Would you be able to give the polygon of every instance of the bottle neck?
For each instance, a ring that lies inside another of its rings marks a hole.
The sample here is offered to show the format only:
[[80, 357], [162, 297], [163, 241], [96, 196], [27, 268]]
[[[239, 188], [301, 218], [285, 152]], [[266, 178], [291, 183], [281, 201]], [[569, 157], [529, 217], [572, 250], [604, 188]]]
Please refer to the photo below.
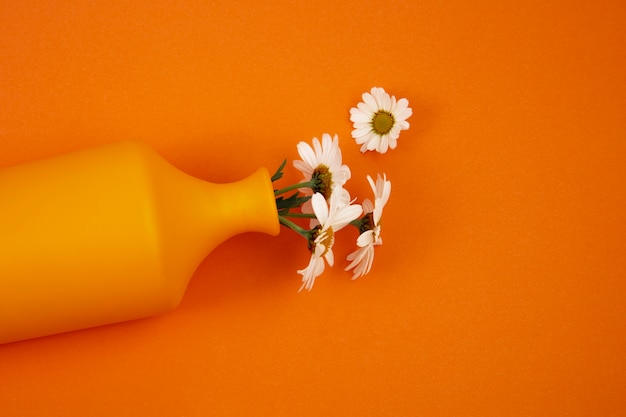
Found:
[[156, 196], [161, 218], [161, 242], [165, 269], [169, 270], [183, 268], [175, 274], [190, 277], [197, 267], [212, 250], [223, 242], [236, 235], [248, 232], [260, 232], [275, 236], [279, 234], [280, 229], [273, 188], [268, 171], [263, 167], [244, 179], [229, 183], [217, 184], [204, 181], [184, 173], [169, 164], [163, 164], [161, 160], [157, 169], [159, 178], [155, 179], [159, 189]]
[[[279, 234], [280, 228], [273, 188], [268, 172], [265, 168], [261, 168], [247, 177], [235, 182], [220, 184], [204, 182], [206, 200], [204, 204], [208, 213], [216, 217], [212, 219], [207, 219], [212, 225], [217, 219], [224, 228], [225, 238], [227, 239], [238, 234], [249, 232], [259, 232], [275, 236]], [[221, 224], [222, 220], [228, 224]]]

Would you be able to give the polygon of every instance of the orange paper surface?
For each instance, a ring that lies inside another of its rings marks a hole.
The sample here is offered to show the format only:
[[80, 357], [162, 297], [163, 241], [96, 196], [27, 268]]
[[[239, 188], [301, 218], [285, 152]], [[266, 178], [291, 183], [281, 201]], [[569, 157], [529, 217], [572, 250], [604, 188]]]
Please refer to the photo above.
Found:
[[[383, 245], [377, 251], [371, 274], [354, 282], [343, 269], [357, 233], [348, 229], [337, 234], [336, 266], [318, 279], [311, 293], [299, 292], [299, 270], [309, 262], [303, 239], [284, 229], [279, 237], [251, 234], [230, 239], [209, 255], [198, 269], [179, 308], [164, 316], [0, 346], [0, 403], [3, 416], [79, 415], [152, 416], [260, 415], [275, 416], [425, 416], [626, 415], [626, 303], [626, 189], [624, 181], [626, 158], [626, 9], [620, 2], [447, 2], [425, 1], [260, 2], [246, 1], [89, 2], [13, 1], [0, 6], [0, 167], [126, 138], [148, 143], [181, 170], [213, 182], [236, 181], [262, 165], [273, 171], [283, 159], [297, 159], [295, 144], [326, 132], [339, 134], [344, 157], [354, 176], [346, 186], [360, 199], [372, 197], [365, 176], [385, 172], [394, 186], [384, 214]], [[361, 154], [350, 136], [349, 111], [373, 85], [408, 99], [413, 110], [410, 130], [402, 132], [396, 151]], [[289, 164], [284, 184], [301, 178]]]

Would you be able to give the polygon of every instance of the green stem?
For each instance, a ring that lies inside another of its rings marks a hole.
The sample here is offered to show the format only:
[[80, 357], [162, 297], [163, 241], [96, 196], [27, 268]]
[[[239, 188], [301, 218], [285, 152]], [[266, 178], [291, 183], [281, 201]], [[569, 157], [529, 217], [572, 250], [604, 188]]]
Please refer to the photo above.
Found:
[[349, 225], [351, 225], [357, 228], [359, 230], [362, 224], [362, 223], [361, 219], [356, 219], [349, 223]]
[[309, 231], [301, 227], [289, 220], [284, 217], [285, 216], [280, 215], [279, 218], [279, 223], [293, 230], [308, 240], [309, 238]]
[[315, 214], [309, 213], [296, 213], [286, 212], [282, 214], [283, 216], [297, 218], [312, 218], [310, 219], [316, 218]]
[[277, 190], [274, 191], [274, 195], [277, 196], [286, 193], [295, 189], [304, 188], [311, 188], [315, 185], [315, 181], [308, 181], [310, 182], [305, 182], [294, 184], [284, 188]]

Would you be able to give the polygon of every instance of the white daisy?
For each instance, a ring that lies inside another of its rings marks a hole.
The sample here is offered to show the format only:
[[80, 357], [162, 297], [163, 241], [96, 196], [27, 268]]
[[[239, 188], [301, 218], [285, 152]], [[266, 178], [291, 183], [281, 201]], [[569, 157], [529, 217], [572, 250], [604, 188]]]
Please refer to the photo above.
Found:
[[400, 131], [409, 129], [409, 124], [406, 120], [412, 115], [412, 109], [408, 107], [409, 102], [404, 97], [396, 101], [395, 96], [390, 96], [383, 88], [373, 87], [370, 93], [365, 92], [362, 96], [362, 102], [358, 103], [356, 108], [350, 108], [350, 119], [353, 123], [352, 136], [357, 144], [361, 145], [360, 152], [376, 150], [380, 153], [386, 153], [389, 148], [395, 150]]
[[362, 211], [361, 205], [355, 204], [351, 204], [342, 198], [343, 193], [338, 190], [330, 196], [330, 201], [328, 204], [321, 193], [316, 193], [312, 196], [311, 201], [313, 211], [319, 223], [312, 231], [309, 241], [309, 245], [311, 252], [311, 257], [309, 263], [306, 268], [297, 271], [298, 274], [302, 275], [302, 285], [300, 291], [304, 288], [310, 291], [314, 283], [316, 278], [324, 272], [325, 265], [324, 258], [331, 267], [334, 263], [334, 255], [332, 249], [334, 242], [334, 234], [361, 215]]
[[374, 246], [382, 245], [381, 230], [381, 221], [383, 209], [389, 198], [391, 190], [391, 182], [387, 180], [384, 173], [382, 178], [379, 173], [376, 184], [368, 174], [367, 178], [375, 195], [374, 203], [367, 199], [363, 201], [363, 209], [365, 216], [361, 219], [360, 234], [357, 240], [357, 250], [348, 255], [347, 260], [351, 262], [345, 270], [354, 269], [352, 279], [355, 279], [368, 273], [372, 267], [374, 256]]
[[297, 148], [299, 154], [302, 159], [293, 161], [294, 167], [303, 173], [304, 177], [303, 182], [314, 182], [313, 188], [301, 188], [300, 190], [304, 195], [311, 195], [319, 191], [328, 201], [334, 188], [343, 186], [351, 177], [351, 172], [347, 165], [342, 164], [342, 157], [337, 134], [332, 139], [330, 134], [324, 133], [321, 142], [315, 137], [312, 141], [313, 147], [304, 142], [298, 143]]
[[[351, 204], [355, 199], [352, 201], [348, 190], [342, 187], [335, 187], [332, 198], [336, 200], [336, 204], [339, 206], [343, 206]], [[309, 223], [309, 228], [312, 229], [321, 224], [320, 223], [317, 217], [311, 219]], [[308, 213], [313, 213], [312, 202], [311, 200], [308, 201], [310, 210]], [[301, 211], [306, 212], [304, 209], [304, 204]]]

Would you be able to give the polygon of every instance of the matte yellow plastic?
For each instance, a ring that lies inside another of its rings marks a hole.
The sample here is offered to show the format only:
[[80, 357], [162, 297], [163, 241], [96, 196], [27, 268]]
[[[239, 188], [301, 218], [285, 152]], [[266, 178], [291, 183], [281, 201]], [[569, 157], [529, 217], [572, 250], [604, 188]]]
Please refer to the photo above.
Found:
[[204, 257], [221, 242], [239, 233], [255, 231], [277, 236], [279, 228], [272, 186], [267, 170], [263, 169], [240, 181], [227, 184], [213, 184], [194, 178], [173, 167], [148, 146], [132, 142], [121, 142], [0, 170], [0, 344], [13, 341], [155, 315], [173, 308], [179, 304], [189, 280]]

